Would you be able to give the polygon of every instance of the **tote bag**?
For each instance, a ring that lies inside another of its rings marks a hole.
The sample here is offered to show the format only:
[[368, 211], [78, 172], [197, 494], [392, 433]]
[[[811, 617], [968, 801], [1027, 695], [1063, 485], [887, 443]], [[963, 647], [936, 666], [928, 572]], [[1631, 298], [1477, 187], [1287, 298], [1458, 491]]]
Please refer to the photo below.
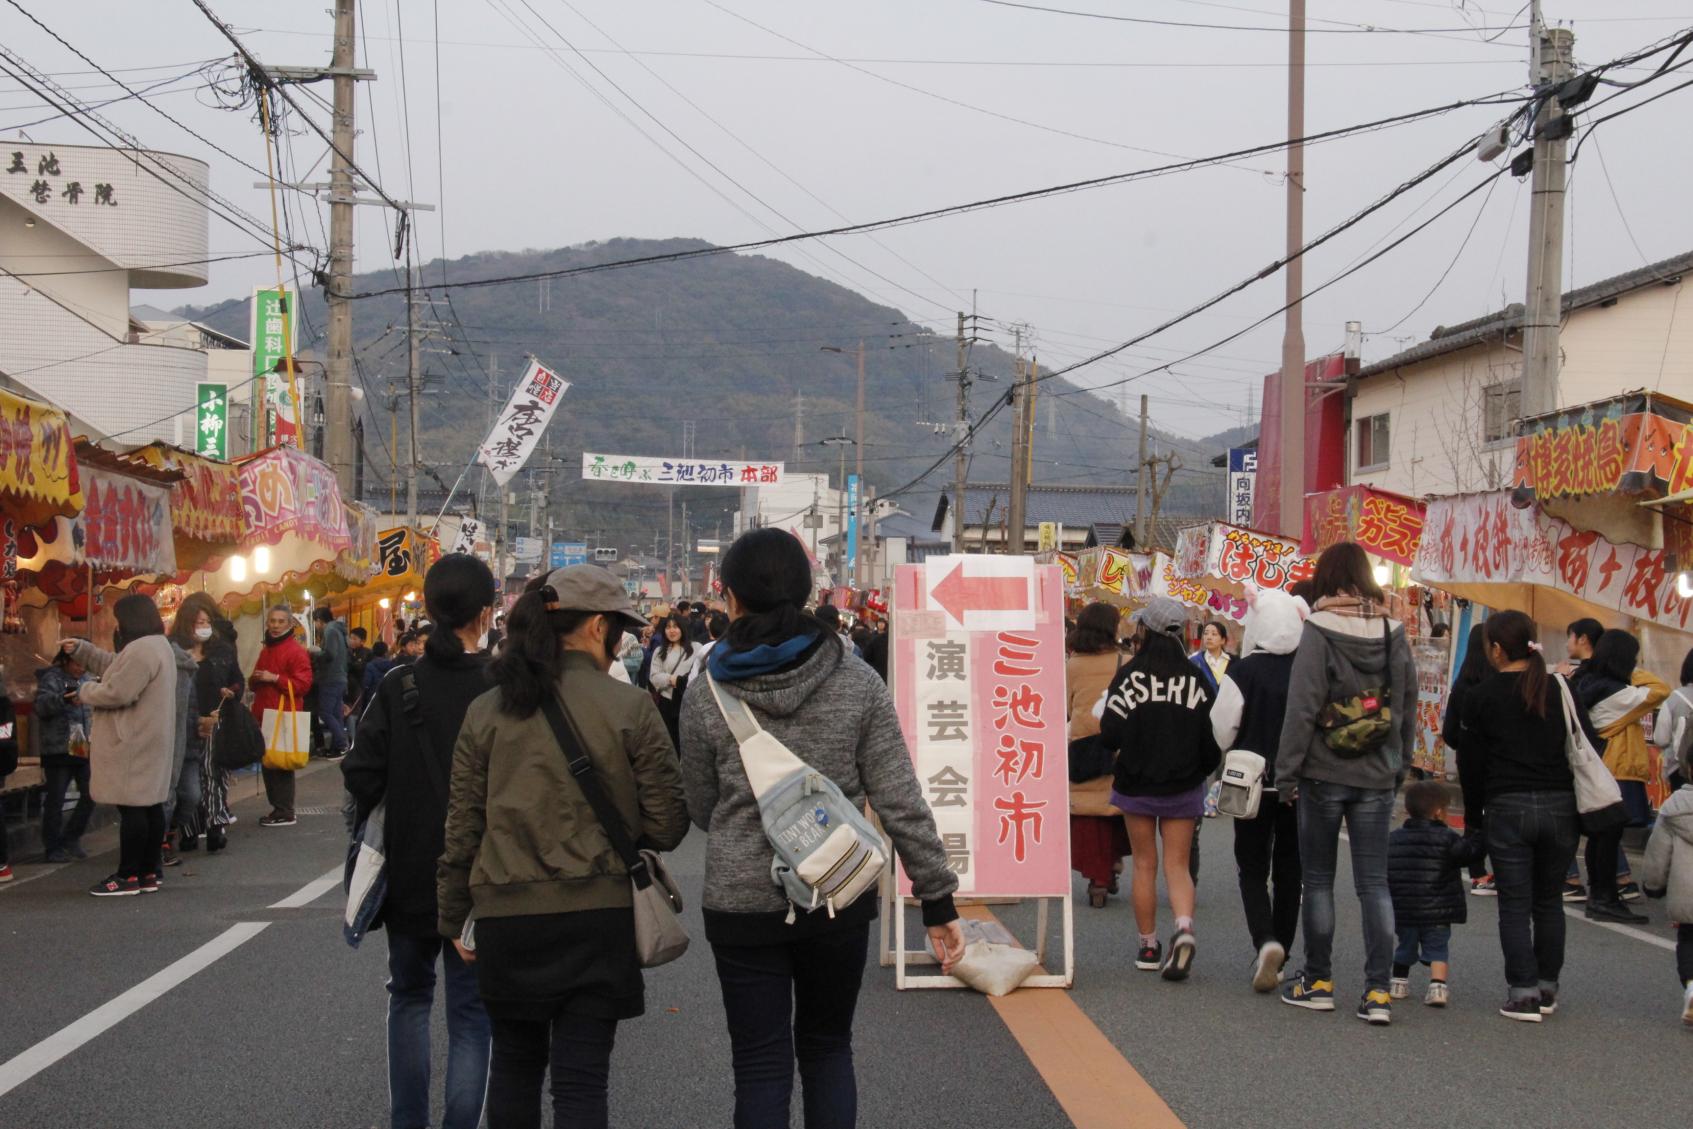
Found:
[[265, 738], [265, 749], [262, 763], [264, 768], [282, 771], [297, 771], [307, 766], [310, 758], [310, 714], [297, 708], [292, 688], [288, 686], [283, 693], [284, 709], [266, 709], [261, 720], [261, 728]]
[[1590, 835], [1616, 829], [1626, 824], [1628, 817], [1617, 782], [1589, 741], [1580, 724], [1572, 694], [1567, 682], [1562, 676], [1554, 676], [1560, 692], [1566, 725], [1566, 757], [1573, 776], [1577, 807], [1583, 831]]

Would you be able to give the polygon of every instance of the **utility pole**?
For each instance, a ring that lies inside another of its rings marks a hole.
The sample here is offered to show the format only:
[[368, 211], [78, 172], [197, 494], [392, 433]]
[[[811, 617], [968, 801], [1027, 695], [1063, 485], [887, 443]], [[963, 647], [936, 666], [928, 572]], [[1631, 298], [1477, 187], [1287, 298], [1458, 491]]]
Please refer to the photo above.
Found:
[[[857, 344], [857, 378], [855, 468], [861, 500], [864, 494], [865, 486], [863, 467], [865, 434], [865, 346], [862, 337]], [[854, 565], [853, 587], [859, 590], [864, 590], [865, 564], [865, 548], [861, 544]]]
[[861, 554], [869, 557], [868, 582], [860, 584], [861, 590], [880, 589], [881, 585], [880, 562], [877, 550], [876, 531], [877, 514], [874, 488], [866, 488], [866, 499], [865, 544], [861, 549]]
[[1303, 152], [1306, 0], [1290, 0], [1288, 55], [1288, 135], [1286, 189], [1286, 254], [1290, 260], [1284, 268], [1286, 312], [1280, 371], [1279, 532], [1296, 540], [1302, 537], [1304, 508], [1306, 391], [1305, 384], [1305, 344], [1302, 327], [1303, 261], [1298, 255], [1303, 243], [1304, 150]]
[[419, 335], [416, 327], [415, 310], [416, 297], [412, 269], [408, 260], [406, 301], [407, 307], [409, 430], [408, 444], [409, 454], [407, 469], [407, 528], [415, 528], [417, 523], [418, 501], [418, 477], [419, 460], [418, 437], [420, 409], [421, 375], [419, 361]]
[[957, 433], [954, 473], [955, 482], [951, 510], [953, 520], [952, 543], [953, 553], [964, 553], [965, 494], [970, 428], [968, 400], [969, 381], [965, 332], [965, 315], [961, 310], [957, 315], [956, 342], [957, 364]]
[[[1547, 92], [1535, 120], [1527, 281], [1523, 333], [1523, 371], [1520, 413], [1525, 418], [1557, 409], [1560, 355], [1561, 284], [1567, 169], [1567, 140], [1571, 132], [1569, 120], [1555, 95]], [[1530, 83], [1540, 92], [1571, 77], [1574, 35], [1570, 29], [1545, 27], [1538, 2], [1532, 5], [1530, 36]]]
[[1147, 450], [1147, 434], [1149, 397], [1143, 393], [1140, 398], [1140, 415], [1139, 419], [1136, 503], [1136, 520], [1134, 532], [1135, 549], [1145, 553], [1148, 536], [1146, 517], [1147, 510], [1146, 503], [1149, 487], [1148, 479], [1149, 465]]
[[330, 284], [326, 292], [328, 320], [327, 345], [326, 461], [336, 476], [343, 499], [353, 498], [352, 315], [349, 298], [353, 261], [355, 192], [349, 160], [355, 146], [355, 0], [335, 0], [335, 25], [331, 68], [333, 89], [332, 154], [330, 177]]
[[1028, 401], [1024, 362], [1021, 352], [1022, 326], [1015, 327], [1014, 363], [1014, 377], [1010, 393], [1013, 418], [1006, 542], [1003, 550], [1010, 555], [1022, 555], [1025, 545], [1025, 517], [1026, 499], [1024, 469], [1027, 432], [1025, 415]]

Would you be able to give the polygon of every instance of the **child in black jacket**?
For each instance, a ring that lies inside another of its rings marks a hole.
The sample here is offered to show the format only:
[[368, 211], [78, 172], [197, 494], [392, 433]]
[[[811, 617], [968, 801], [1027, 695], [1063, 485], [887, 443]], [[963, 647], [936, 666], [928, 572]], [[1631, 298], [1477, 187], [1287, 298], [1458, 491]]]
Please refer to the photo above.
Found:
[[1452, 926], [1467, 920], [1466, 897], [1459, 870], [1482, 855], [1484, 847], [1473, 838], [1460, 835], [1444, 823], [1451, 795], [1447, 784], [1427, 779], [1409, 786], [1405, 795], [1407, 822], [1389, 836], [1388, 875], [1398, 940], [1393, 960], [1390, 994], [1395, 1000], [1409, 997], [1409, 967], [1420, 960], [1430, 966], [1431, 981], [1423, 1002], [1430, 1007], [1444, 1007], [1449, 1001], [1449, 948]]

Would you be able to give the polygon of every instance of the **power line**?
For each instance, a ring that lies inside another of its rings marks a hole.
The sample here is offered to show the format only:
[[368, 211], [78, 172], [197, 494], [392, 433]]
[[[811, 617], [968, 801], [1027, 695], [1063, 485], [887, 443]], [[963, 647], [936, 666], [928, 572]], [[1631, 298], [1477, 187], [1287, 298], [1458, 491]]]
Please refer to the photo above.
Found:
[[[995, 6], [1049, 14], [1131, 24], [1210, 30], [1249, 32], [1267, 32], [1286, 36], [1287, 26], [1219, 24], [1103, 13], [1054, 7], [1012, 0], [977, 0]], [[1528, 25], [1511, 25], [1499, 27], [1469, 27], [1394, 28], [1311, 18], [1309, 23], [1338, 24], [1343, 26], [1306, 27], [1307, 34], [1333, 34], [1342, 35], [1377, 34], [1427, 35], [1467, 42], [1477, 42], [1464, 33], [1489, 32], [1500, 33], [1526, 29]], [[1261, 9], [1233, 8], [1239, 11], [1270, 15], [1282, 14]], [[1229, 5], [1215, 4], [1209, 6], [1225, 8]]]

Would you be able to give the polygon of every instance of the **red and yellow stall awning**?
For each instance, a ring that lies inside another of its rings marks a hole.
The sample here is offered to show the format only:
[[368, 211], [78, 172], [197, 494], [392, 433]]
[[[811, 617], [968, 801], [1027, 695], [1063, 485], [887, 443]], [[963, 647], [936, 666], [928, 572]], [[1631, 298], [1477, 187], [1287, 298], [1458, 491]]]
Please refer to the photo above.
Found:
[[56, 517], [74, 517], [85, 504], [70, 428], [65, 413], [51, 406], [0, 390], [0, 512], [18, 527], [46, 524]]

